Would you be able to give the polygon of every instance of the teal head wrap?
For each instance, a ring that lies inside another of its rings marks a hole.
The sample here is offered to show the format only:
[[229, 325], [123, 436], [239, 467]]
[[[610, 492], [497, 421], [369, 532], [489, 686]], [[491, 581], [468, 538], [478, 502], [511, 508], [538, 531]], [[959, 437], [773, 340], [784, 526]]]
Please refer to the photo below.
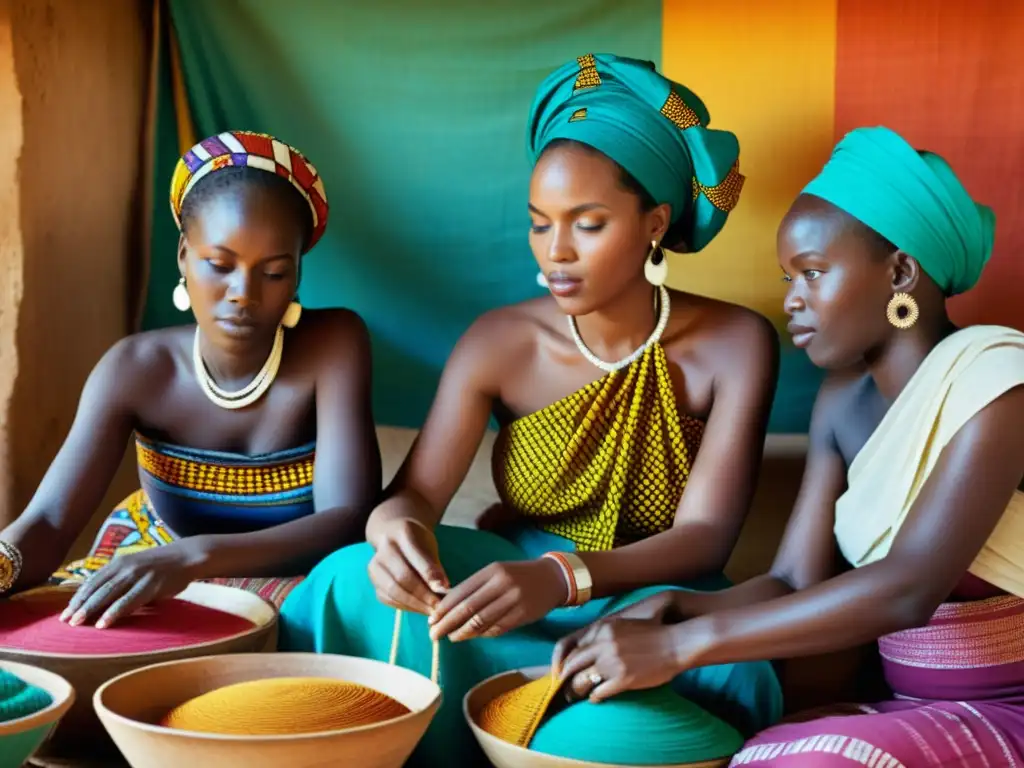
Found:
[[855, 129], [844, 137], [821, 172], [803, 191], [827, 201], [850, 214], [914, 258], [947, 296], [962, 293], [976, 284], [991, 254], [995, 227], [995, 215], [989, 207], [974, 202], [946, 161], [934, 153], [917, 151], [895, 132], [883, 127]]
[[605, 54], [588, 54], [557, 69], [540, 84], [531, 109], [528, 127], [528, 146], [531, 162], [535, 163], [549, 143], [557, 139], [573, 140], [593, 147], [620, 165], [637, 180], [658, 204], [671, 204], [672, 221], [692, 252], [701, 250], [718, 234], [739, 197], [744, 178], [738, 171], [739, 144], [735, 134], [707, 128], [710, 118], [704, 103], [688, 89], [658, 74], [653, 63]]

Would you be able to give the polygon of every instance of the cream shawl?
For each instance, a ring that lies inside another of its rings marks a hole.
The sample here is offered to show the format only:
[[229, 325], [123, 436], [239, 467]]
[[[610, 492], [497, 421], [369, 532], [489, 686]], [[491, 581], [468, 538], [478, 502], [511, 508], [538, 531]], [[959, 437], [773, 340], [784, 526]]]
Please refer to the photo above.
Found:
[[[834, 531], [840, 548], [847, 560], [856, 567], [884, 559], [919, 493], [944, 449], [961, 427], [996, 398], [1024, 382], [1024, 333], [998, 326], [976, 326], [957, 331], [939, 343], [920, 366], [848, 469], [848, 489], [836, 503]], [[999, 523], [970, 568], [971, 573], [1005, 591], [1024, 598], [1024, 493], [1016, 491]]]

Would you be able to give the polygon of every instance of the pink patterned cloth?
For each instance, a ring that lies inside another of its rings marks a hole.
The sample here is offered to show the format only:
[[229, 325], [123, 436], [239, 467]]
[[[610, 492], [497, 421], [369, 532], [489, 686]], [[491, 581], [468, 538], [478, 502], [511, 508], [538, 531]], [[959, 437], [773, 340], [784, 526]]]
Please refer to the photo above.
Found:
[[730, 766], [789, 768], [930, 768], [934, 766], [956, 766], [960, 768], [1024, 768], [1024, 600], [1008, 595], [972, 602], [942, 604], [927, 626], [895, 633], [878, 640], [887, 680], [896, 700], [859, 707], [860, 713], [778, 725], [757, 735], [732, 759]]

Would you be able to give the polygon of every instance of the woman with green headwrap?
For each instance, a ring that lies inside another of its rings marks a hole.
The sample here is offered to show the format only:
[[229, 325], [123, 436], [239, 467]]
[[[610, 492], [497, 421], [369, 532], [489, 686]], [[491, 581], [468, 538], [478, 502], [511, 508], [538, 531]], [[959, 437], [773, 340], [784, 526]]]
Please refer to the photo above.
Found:
[[[776, 375], [777, 351], [775, 333], [763, 318], [739, 307], [666, 289], [663, 246], [699, 251], [720, 231], [741, 190], [736, 136], [708, 128], [709, 114], [696, 95], [658, 74], [652, 64], [608, 55], [587, 55], [558, 69], [540, 85], [529, 119], [531, 246], [551, 296], [491, 312], [474, 323], [450, 357], [429, 418], [403, 467], [367, 526], [368, 543], [340, 551], [320, 564], [282, 609], [282, 648], [388, 658], [396, 609], [412, 612], [404, 622], [396, 661], [425, 673], [431, 666], [431, 640], [439, 640], [444, 704], [415, 756], [427, 765], [468, 765], [480, 756], [459, 709], [467, 689], [496, 672], [549, 662], [555, 640], [659, 585], [725, 587], [722, 572], [751, 502]], [[692, 670], [669, 689], [539, 730], [531, 748], [569, 758], [649, 764], [678, 763], [730, 756], [742, 743], [741, 734], [774, 722], [780, 711], [780, 686], [767, 662]], [[482, 531], [437, 525], [468, 470], [493, 414], [501, 426], [492, 466], [502, 505], [486, 514]]]
[[[888, 128], [856, 129], [839, 143], [830, 161], [793, 204], [778, 233], [779, 261], [790, 287], [785, 302], [793, 338], [817, 366], [832, 370], [818, 397], [812, 420], [808, 463], [796, 508], [771, 572], [719, 593], [664, 593], [564, 639], [554, 659], [576, 694], [602, 697], [661, 683], [694, 666], [827, 653], [876, 640], [894, 700], [810, 713], [761, 733], [733, 758], [732, 765], [785, 768], [847, 766], [1024, 766], [1024, 431], [1024, 333], [999, 326], [954, 327], [946, 311], [946, 299], [975, 285], [991, 253], [995, 221], [991, 210], [973, 201], [947, 163], [934, 153], [917, 151]], [[588, 678], [596, 672], [605, 679], [595, 691]], [[836, 544], [846, 563], [834, 562]]]

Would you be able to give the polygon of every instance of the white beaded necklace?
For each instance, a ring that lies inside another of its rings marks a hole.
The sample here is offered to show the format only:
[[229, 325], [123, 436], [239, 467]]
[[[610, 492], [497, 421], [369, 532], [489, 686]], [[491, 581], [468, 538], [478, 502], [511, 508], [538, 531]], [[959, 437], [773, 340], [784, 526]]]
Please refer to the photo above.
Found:
[[625, 368], [643, 355], [647, 348], [659, 341], [667, 325], [670, 314], [670, 300], [668, 290], [663, 286], [659, 286], [657, 295], [660, 302], [660, 311], [658, 321], [654, 330], [647, 340], [637, 349], [625, 358], [615, 362], [607, 362], [597, 357], [587, 346], [581, 337], [574, 317], [570, 315], [567, 318], [572, 337], [582, 355], [595, 366], [607, 372], [613, 372]]
[[283, 329], [280, 325], [276, 331], [274, 341], [269, 355], [263, 366], [250, 383], [237, 392], [230, 392], [219, 387], [212, 378], [202, 358], [200, 348], [200, 330], [197, 325], [193, 347], [193, 364], [197, 380], [203, 393], [218, 406], [227, 409], [238, 409], [246, 407], [260, 399], [274, 382], [280, 366], [283, 350]]

